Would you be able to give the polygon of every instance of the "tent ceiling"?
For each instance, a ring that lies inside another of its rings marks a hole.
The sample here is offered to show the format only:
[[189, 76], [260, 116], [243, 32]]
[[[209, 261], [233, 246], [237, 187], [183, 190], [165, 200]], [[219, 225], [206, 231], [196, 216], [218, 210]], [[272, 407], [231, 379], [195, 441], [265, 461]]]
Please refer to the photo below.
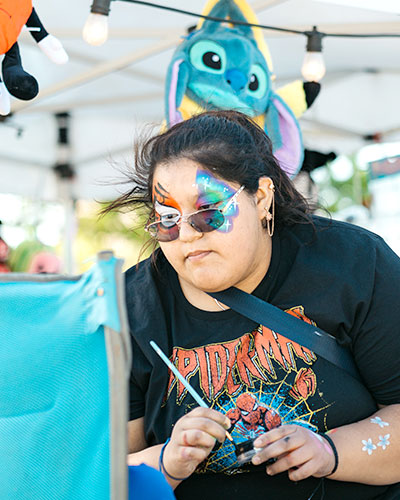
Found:
[[[57, 196], [51, 169], [57, 160], [55, 112], [71, 111], [71, 160], [77, 171], [73, 194], [78, 197], [106, 198], [115, 194], [115, 187], [100, 185], [101, 181], [118, 176], [111, 168], [107, 158], [111, 158], [118, 163], [131, 160], [131, 149], [134, 136], [145, 122], [160, 123], [163, 117], [164, 76], [174, 48], [188, 27], [196, 23], [195, 18], [119, 1], [112, 2], [109, 20], [110, 38], [102, 47], [90, 47], [81, 39], [81, 31], [90, 9], [91, 0], [71, 0], [55, 4], [53, 0], [36, 0], [35, 6], [48, 30], [61, 39], [70, 56], [70, 63], [60, 67], [51, 64], [36, 47], [28, 34], [24, 32], [20, 38], [21, 51], [25, 68], [37, 77], [41, 88], [38, 98], [31, 102], [13, 101], [13, 117], [0, 125], [0, 190], [4, 192], [21, 192], [48, 198]], [[315, 104], [301, 120], [306, 146], [340, 152], [351, 152], [365, 143], [363, 136], [379, 132], [387, 139], [400, 141], [400, 100], [397, 95], [400, 84], [400, 38], [370, 39], [326, 38], [323, 43], [327, 74], [322, 83], [322, 91]], [[381, 32], [400, 32], [399, 15], [311, 0], [255, 0], [251, 2], [261, 23], [304, 30], [316, 25], [321, 31], [364, 33]], [[299, 77], [306, 42], [304, 37], [265, 31], [265, 37], [270, 47], [278, 85]], [[158, 0], [165, 5], [201, 12], [205, 0], [170, 1]], [[12, 125], [23, 128], [22, 136], [18, 137]], [[33, 177], [30, 183], [28, 171]]]

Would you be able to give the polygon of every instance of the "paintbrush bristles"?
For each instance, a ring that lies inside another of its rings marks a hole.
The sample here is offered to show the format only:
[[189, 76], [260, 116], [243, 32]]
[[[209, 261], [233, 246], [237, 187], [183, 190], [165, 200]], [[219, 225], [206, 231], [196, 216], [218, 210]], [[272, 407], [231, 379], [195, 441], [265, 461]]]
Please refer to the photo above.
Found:
[[226, 432], [226, 436], [228, 439], [229, 440], [233, 443], [234, 442], [232, 437], [230, 433], [227, 431]]

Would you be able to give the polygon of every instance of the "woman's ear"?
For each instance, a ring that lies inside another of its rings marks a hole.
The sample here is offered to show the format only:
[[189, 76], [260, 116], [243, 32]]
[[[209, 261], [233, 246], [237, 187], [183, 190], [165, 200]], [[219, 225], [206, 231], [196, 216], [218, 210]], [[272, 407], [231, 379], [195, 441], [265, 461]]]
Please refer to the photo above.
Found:
[[259, 219], [263, 220], [272, 208], [275, 187], [273, 182], [270, 177], [261, 177], [259, 180], [259, 184], [258, 189], [256, 193], [256, 200]]

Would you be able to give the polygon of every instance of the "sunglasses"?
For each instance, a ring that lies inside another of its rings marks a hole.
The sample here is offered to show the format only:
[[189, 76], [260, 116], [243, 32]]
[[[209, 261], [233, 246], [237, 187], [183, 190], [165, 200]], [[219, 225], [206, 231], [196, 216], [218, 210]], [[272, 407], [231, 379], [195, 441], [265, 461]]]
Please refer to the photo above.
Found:
[[182, 222], [186, 222], [197, 231], [201, 233], [205, 233], [213, 231], [217, 229], [223, 225], [225, 221], [225, 216], [224, 214], [235, 201], [239, 195], [243, 190], [245, 186], [243, 184], [233, 195], [223, 202], [222, 206], [218, 208], [209, 208], [199, 210], [185, 216], [175, 213], [160, 215], [160, 220], [155, 222], [150, 223], [145, 226], [145, 230], [154, 238], [158, 241], [163, 242], [173, 241], [179, 238], [179, 227]]

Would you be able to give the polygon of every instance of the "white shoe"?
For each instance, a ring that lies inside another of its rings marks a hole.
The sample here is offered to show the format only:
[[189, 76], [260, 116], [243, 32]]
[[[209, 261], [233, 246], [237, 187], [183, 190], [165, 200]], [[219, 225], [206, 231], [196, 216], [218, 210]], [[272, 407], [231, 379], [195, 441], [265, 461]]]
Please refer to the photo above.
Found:
[[50, 34], [43, 39], [37, 44], [40, 48], [51, 61], [57, 64], [64, 64], [68, 62], [68, 55], [64, 49], [60, 41], [55, 37]]
[[10, 103], [10, 96], [3, 82], [0, 82], [0, 115], [5, 116], [7, 116], [10, 112], [11, 108]]

